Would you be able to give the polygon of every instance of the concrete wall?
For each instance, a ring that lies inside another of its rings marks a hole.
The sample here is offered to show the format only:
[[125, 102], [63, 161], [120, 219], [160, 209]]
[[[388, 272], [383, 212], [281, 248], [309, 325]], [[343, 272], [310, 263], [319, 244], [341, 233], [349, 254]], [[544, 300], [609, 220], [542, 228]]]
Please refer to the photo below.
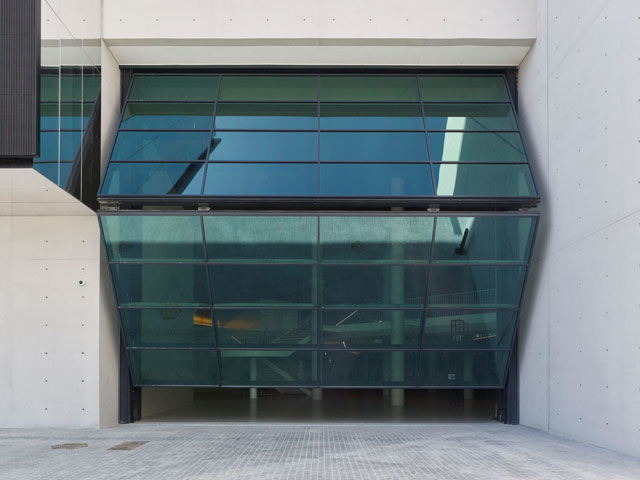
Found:
[[579, 0], [538, 1], [538, 27], [536, 43], [520, 67], [520, 117], [543, 198], [541, 227], [522, 322], [520, 339], [521, 423], [578, 440], [640, 456], [640, 266], [640, 129], [640, 3], [634, 0], [595, 0], [587, 3]]

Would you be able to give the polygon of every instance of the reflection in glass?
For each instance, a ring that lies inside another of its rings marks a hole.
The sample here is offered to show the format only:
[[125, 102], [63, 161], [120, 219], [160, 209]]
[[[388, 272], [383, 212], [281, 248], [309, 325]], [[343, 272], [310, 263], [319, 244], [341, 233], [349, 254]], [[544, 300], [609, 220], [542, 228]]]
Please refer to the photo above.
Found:
[[218, 75], [143, 75], [137, 74], [134, 78], [129, 95], [128, 100], [134, 100], [149, 101], [158, 100], [181, 101], [216, 101]]
[[420, 104], [359, 104], [320, 104], [320, 128], [328, 130], [420, 130], [424, 129]]
[[105, 195], [200, 195], [202, 186], [204, 171], [204, 163], [122, 163], [110, 162], [107, 171], [101, 193]]
[[120, 313], [127, 346], [132, 347], [213, 347], [215, 343], [214, 331], [211, 318], [211, 311], [207, 309], [196, 310], [192, 309], [185, 310], [173, 309], [121, 309]]
[[320, 137], [320, 162], [428, 162], [426, 141], [424, 133], [420, 132], [321, 132]]
[[433, 162], [491, 162], [495, 163], [504, 162], [528, 162], [521, 137], [519, 133], [499, 132], [495, 133], [487, 132], [428, 132], [430, 154]]
[[420, 386], [441, 387], [503, 387], [509, 351], [423, 351], [422, 356], [422, 362], [419, 382]]
[[143, 160], [147, 161], [196, 160], [206, 160], [208, 143], [209, 145], [210, 132], [196, 131], [192, 132], [178, 131], [120, 131], [117, 136], [111, 157], [113, 161]]
[[316, 130], [318, 125], [317, 104], [273, 103], [218, 103], [216, 110], [215, 129], [259, 129], [276, 130], [280, 129], [299, 130]]
[[415, 385], [416, 370], [418, 361], [418, 353], [410, 351], [319, 351], [322, 358], [322, 384], [326, 386], [345, 386], [360, 387], [375, 386], [379, 387], [392, 386], [411, 386]]
[[272, 163], [237, 163], [209, 163], [204, 191], [204, 195], [233, 196], [271, 196], [275, 197], [302, 196], [316, 196], [318, 187], [317, 183], [318, 168], [316, 164]]
[[497, 348], [510, 349], [517, 315], [517, 311], [513, 310], [427, 310], [424, 332], [423, 348], [480, 349], [493, 349]]
[[65, 131], [59, 132], [55, 131], [51, 132], [43, 131], [40, 135], [40, 157], [35, 159], [34, 162], [43, 161], [73, 161], [77, 155], [82, 137], [82, 131]]
[[125, 129], [188, 130], [207, 130], [211, 128], [213, 112], [213, 103], [133, 103], [129, 102], [125, 108], [120, 128]]
[[537, 196], [528, 164], [433, 164], [437, 191], [437, 195], [448, 196], [475, 196], [498, 197], [532, 197]]
[[384, 101], [415, 102], [419, 101], [416, 79], [414, 76], [320, 76], [320, 101]]
[[255, 385], [266, 386], [311, 385], [315, 383], [316, 373], [313, 367], [316, 363], [317, 351], [273, 350], [222, 350], [220, 354], [222, 384], [228, 386], [240, 386]]
[[205, 349], [183, 350], [130, 349], [128, 350], [133, 378], [133, 383], [137, 386], [178, 386], [217, 386], [219, 383], [216, 351]]
[[85, 104], [75, 103], [60, 104], [54, 103], [42, 103], [40, 107], [40, 126], [41, 130], [50, 130], [67, 129], [80, 130], [86, 128], [93, 110], [94, 105], [91, 103], [83, 103]]
[[470, 76], [420, 76], [419, 81], [422, 101], [426, 102], [467, 101], [508, 102], [510, 101], [505, 82], [503, 76]]
[[317, 158], [317, 133], [303, 132], [224, 132], [216, 131], [213, 137], [209, 159], [217, 161], [239, 161], [310, 162], [315, 162]]
[[429, 130], [517, 130], [517, 126], [513, 112], [510, 104], [426, 104], [424, 107], [426, 119], [426, 125]]

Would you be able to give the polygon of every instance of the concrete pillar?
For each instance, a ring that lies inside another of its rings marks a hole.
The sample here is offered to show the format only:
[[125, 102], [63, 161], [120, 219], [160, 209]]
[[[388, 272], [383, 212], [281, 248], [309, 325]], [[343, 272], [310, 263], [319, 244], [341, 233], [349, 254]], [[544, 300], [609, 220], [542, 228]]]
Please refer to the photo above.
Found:
[[391, 406], [404, 406], [404, 396], [405, 392], [404, 389], [399, 389], [393, 388], [395, 389], [391, 389], [390, 393], [391, 397]]
[[316, 388], [311, 390], [311, 399], [315, 401], [321, 401], [323, 392], [322, 389], [318, 388]]
[[[250, 360], [250, 381], [254, 383], [257, 379], [257, 360], [254, 356]], [[256, 400], [258, 396], [258, 389], [252, 386], [249, 390], [251, 400]]]

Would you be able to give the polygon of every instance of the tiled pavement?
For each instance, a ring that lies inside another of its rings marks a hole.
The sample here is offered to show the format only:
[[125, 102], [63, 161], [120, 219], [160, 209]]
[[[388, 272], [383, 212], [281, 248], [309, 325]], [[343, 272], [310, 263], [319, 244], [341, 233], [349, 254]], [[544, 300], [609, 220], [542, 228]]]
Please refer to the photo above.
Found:
[[[640, 459], [555, 437], [530, 429], [491, 422], [471, 424], [328, 424], [321, 425], [279, 424], [135, 424], [100, 430], [70, 430], [48, 429], [36, 430], [0, 429], [0, 480], [140, 479], [202, 480], [217, 479], [439, 479], [472, 479], [483, 480], [514, 479], [608, 479], [640, 479]], [[129, 450], [108, 450], [114, 446], [127, 441], [148, 442]], [[51, 449], [52, 446], [70, 442], [88, 445], [72, 449]]]

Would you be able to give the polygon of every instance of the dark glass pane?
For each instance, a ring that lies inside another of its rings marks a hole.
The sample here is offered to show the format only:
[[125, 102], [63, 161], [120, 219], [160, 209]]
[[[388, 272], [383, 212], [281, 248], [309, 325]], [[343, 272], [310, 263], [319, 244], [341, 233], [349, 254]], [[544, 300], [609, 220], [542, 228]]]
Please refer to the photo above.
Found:
[[317, 104], [273, 103], [219, 103], [216, 108], [215, 128], [224, 129], [262, 129], [275, 130], [279, 129], [290, 130], [316, 130], [318, 126], [317, 111]]
[[67, 181], [73, 164], [70, 162], [64, 162], [60, 163], [54, 162], [56, 163], [34, 163], [33, 168], [41, 174], [57, 185], [66, 186]]
[[126, 341], [128, 347], [213, 347], [215, 340], [210, 310], [149, 309], [136, 310], [132, 309], [121, 309], [120, 314]]
[[418, 348], [419, 344], [420, 327], [423, 313], [421, 310], [408, 311], [398, 310], [387, 310], [381, 311], [352, 309], [354, 310], [328, 310], [322, 312], [323, 344], [328, 347], [342, 347], [347, 349], [361, 347], [388, 347], [393, 345]]
[[316, 383], [315, 365], [317, 352], [313, 351], [291, 351], [257, 350], [233, 351], [227, 350], [220, 353], [222, 384], [229, 386], [245, 386], [249, 385], [264, 386], [308, 386]]
[[322, 361], [322, 386], [351, 386], [355, 387], [362, 386], [378, 387], [389, 386], [410, 386], [415, 385], [418, 353], [410, 351], [321, 351]]
[[429, 140], [429, 149], [432, 161], [437, 162], [520, 162], [528, 162], [521, 137], [519, 133], [502, 132], [498, 133], [482, 132], [442, 132], [438, 133], [430, 132], [428, 136]]
[[411, 196], [429, 196], [434, 195], [430, 166], [423, 164], [320, 164], [320, 196], [326, 196], [345, 197], [349, 196], [364, 197]]
[[154, 385], [163, 386], [181, 385], [188, 386], [214, 386], [219, 384], [218, 376], [217, 359], [215, 350], [200, 349], [186, 350], [156, 350], [135, 349], [128, 350], [133, 376], [133, 381], [136, 386]]
[[40, 129], [45, 130], [71, 129], [80, 130], [86, 128], [93, 109], [93, 104], [70, 103], [70, 104], [45, 103], [41, 104], [40, 119]]
[[420, 386], [433, 387], [502, 387], [504, 380], [509, 351], [423, 351], [422, 356], [421, 374], [419, 382]]
[[82, 77], [79, 73], [74, 75], [61, 75], [60, 80], [60, 101], [64, 102], [67, 101], [83, 102], [83, 87], [82, 85], [83, 81]]
[[420, 105], [414, 104], [359, 104], [322, 104], [320, 108], [320, 128], [330, 130], [423, 130], [424, 127]]
[[46, 81], [47, 85], [40, 90], [45, 94], [40, 101], [83, 102], [94, 102], [97, 98], [100, 92], [100, 85], [101, 79], [100, 75], [89, 75], [85, 73], [79, 74], [63, 75], [60, 77], [59, 90], [60, 98], [58, 98], [58, 77], [48, 77]]
[[428, 158], [426, 142], [424, 132], [322, 132], [320, 136], [320, 161], [327, 162], [427, 162]]
[[220, 91], [220, 100], [245, 101], [263, 100], [278, 101], [317, 101], [317, 77], [313, 76], [232, 76], [224, 75], [222, 79]]
[[246, 309], [244, 310], [217, 310], [213, 312], [219, 337], [219, 345], [226, 347], [294, 347], [302, 345], [317, 344], [316, 310], [272, 310]]
[[208, 257], [210, 261], [233, 261], [275, 262], [282, 261], [293, 262], [297, 261], [306, 262], [315, 260], [317, 247], [317, 216], [274, 216], [266, 215], [258, 216], [240, 215], [236, 216], [216, 215], [204, 217], [204, 223]]
[[209, 163], [208, 167], [204, 193], [209, 195], [232, 196], [274, 196], [278, 197], [289, 196], [316, 196], [318, 187], [318, 171], [317, 164], [269, 163], [260, 164], [252, 163]]
[[431, 130], [516, 130], [518, 129], [512, 109], [510, 104], [424, 104], [427, 128]]
[[321, 256], [323, 261], [372, 262], [396, 262], [411, 261], [426, 262], [429, 258], [429, 252], [432, 235], [433, 217], [399, 217], [363, 216], [359, 217], [347, 216], [334, 217], [322, 216], [320, 220], [320, 230]]
[[517, 310], [427, 310], [424, 332], [423, 348], [444, 348], [493, 349], [497, 348], [510, 349], [517, 315]]
[[537, 195], [533, 182], [529, 166], [525, 164], [433, 164], [436, 181], [437, 195], [442, 196], [484, 196], [507, 197], [528, 197]]
[[101, 78], [100, 74], [92, 75], [87, 75], [86, 72], [83, 76], [83, 84], [82, 101], [92, 103], [96, 101], [101, 90]]
[[288, 161], [301, 162], [315, 162], [317, 158], [317, 133], [302, 132], [214, 132], [209, 159], [219, 161], [267, 161], [284, 162]]
[[60, 82], [58, 74], [52, 74], [50, 75], [41, 75], [40, 80], [40, 90], [41, 94], [40, 101], [43, 102], [47, 101], [52, 102], [59, 102], [59, 88]]
[[427, 102], [460, 101], [482, 101], [505, 102], [510, 101], [509, 97], [504, 79], [500, 76], [421, 76], [419, 79], [422, 101]]
[[40, 132], [40, 157], [34, 161], [73, 161], [80, 147], [80, 143], [82, 138], [82, 131], [62, 132], [57, 132]]
[[320, 76], [320, 101], [396, 101], [401, 102], [405, 101], [414, 102], [419, 101], [416, 78], [412, 76]]
[[148, 103], [128, 103], [124, 112], [120, 129], [127, 129], [189, 130], [210, 130], [212, 122], [213, 108], [213, 103]]
[[214, 305], [221, 306], [303, 306], [310, 306], [315, 304], [316, 290], [316, 267], [303, 265], [210, 265], [211, 285]]
[[216, 101], [218, 76], [198, 75], [135, 75], [128, 100], [142, 100], [195, 101]]
[[119, 131], [110, 159], [119, 161], [128, 160], [168, 161], [175, 160], [205, 160], [211, 132], [181, 132], [169, 131], [165, 132], [153, 131]]
[[207, 290], [206, 270], [204, 265], [187, 265], [183, 264], [175, 265], [133, 264], [112, 264], [111, 268], [118, 301], [121, 306], [198, 307], [209, 305], [209, 296]]
[[322, 299], [323, 305], [331, 306], [390, 307], [419, 307], [424, 304], [426, 272], [423, 266], [354, 266], [350, 265], [338, 266], [332, 266], [324, 265], [322, 269]]
[[470, 306], [518, 308], [522, 290], [526, 267], [514, 266], [435, 266], [431, 266], [429, 285], [428, 304], [432, 306]]
[[200, 216], [164, 216], [118, 215], [100, 217], [103, 229], [108, 256], [111, 261], [146, 261], [165, 262], [178, 261], [187, 262], [204, 260], [204, 252]]
[[102, 191], [103, 195], [164, 195], [168, 194], [179, 195], [200, 195], [204, 171], [204, 163], [119, 163], [111, 162], [108, 167]]
[[536, 221], [536, 217], [517, 217], [511, 216], [494, 217], [490, 216], [460, 217], [439, 217], [437, 221], [434, 256], [434, 262], [453, 263], [513, 262], [528, 263]]

